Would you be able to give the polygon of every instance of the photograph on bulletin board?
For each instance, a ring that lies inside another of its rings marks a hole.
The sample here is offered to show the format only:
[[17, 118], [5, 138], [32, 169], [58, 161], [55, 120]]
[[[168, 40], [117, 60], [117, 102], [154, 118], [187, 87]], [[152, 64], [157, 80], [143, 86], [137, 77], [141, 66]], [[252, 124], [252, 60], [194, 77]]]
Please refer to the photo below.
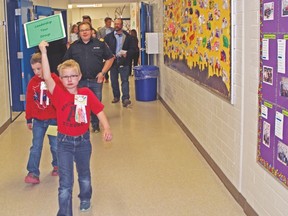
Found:
[[258, 98], [259, 106], [257, 155], [257, 162], [284, 185], [288, 187], [288, 106], [288, 48], [288, 0], [260, 0], [260, 7], [260, 62]]
[[229, 101], [231, 101], [231, 12], [231, 0], [182, 0], [178, 1], [174, 0], [164, 0], [164, 61], [165, 65], [180, 73], [195, 82], [205, 87]]

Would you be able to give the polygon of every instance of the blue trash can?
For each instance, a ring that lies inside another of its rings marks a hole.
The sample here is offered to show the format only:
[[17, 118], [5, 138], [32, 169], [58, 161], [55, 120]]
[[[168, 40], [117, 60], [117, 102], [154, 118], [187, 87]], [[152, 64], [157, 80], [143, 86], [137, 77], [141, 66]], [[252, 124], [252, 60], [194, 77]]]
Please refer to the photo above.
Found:
[[159, 75], [159, 69], [157, 66], [147, 65], [142, 65], [140, 66], [136, 66], [133, 68], [134, 72], [135, 86], [135, 90], [136, 100], [139, 101], [152, 101], [157, 99], [157, 78]]

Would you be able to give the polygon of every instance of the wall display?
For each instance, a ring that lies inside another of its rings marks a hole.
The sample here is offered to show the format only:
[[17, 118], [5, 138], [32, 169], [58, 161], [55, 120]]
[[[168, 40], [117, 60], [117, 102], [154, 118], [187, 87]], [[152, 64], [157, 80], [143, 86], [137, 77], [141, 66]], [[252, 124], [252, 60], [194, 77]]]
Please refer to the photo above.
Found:
[[288, 187], [288, 100], [288, 47], [288, 0], [261, 0], [260, 4], [261, 12], [260, 21], [261, 25], [260, 30], [260, 66], [259, 89], [259, 120], [258, 125], [259, 129], [258, 136], [257, 161], [266, 169], [281, 181], [284, 185]]
[[164, 0], [164, 63], [169, 67], [184, 75], [188, 78], [204, 86], [221, 96], [230, 101], [231, 99], [231, 0]]

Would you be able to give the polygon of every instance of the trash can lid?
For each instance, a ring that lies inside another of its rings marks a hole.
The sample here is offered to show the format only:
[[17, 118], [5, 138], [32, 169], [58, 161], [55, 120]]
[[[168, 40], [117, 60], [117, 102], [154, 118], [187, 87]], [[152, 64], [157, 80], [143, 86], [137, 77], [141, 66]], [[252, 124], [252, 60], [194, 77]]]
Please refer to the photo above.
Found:
[[159, 70], [159, 67], [152, 65], [138, 65], [140, 66], [136, 66], [132, 69], [136, 70], [141, 71], [139, 70], [144, 71], [150, 71]]

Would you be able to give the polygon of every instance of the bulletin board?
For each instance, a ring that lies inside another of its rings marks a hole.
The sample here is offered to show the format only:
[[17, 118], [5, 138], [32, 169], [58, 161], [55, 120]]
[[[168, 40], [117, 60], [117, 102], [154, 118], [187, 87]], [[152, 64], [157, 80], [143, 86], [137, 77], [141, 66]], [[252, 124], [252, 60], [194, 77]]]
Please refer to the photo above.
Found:
[[231, 102], [231, 0], [164, 0], [164, 61], [165, 65], [182, 74], [191, 80], [203, 86], [221, 96]]
[[288, 43], [288, 0], [260, 0], [260, 24], [260, 62], [259, 95], [259, 109], [257, 161], [266, 169], [271, 173], [286, 186], [288, 186], [288, 100], [288, 51], [287, 47]]

